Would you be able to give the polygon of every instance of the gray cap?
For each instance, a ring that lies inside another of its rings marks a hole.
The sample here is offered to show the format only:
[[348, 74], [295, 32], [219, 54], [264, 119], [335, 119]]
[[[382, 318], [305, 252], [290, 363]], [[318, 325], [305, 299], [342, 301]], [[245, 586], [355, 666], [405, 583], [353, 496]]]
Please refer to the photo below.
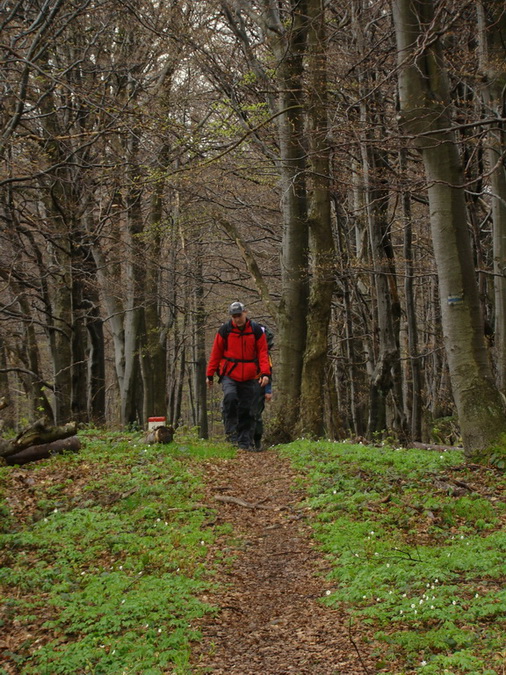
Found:
[[245, 306], [240, 302], [234, 302], [230, 305], [229, 309], [229, 313], [230, 315], [239, 314], [243, 313], [245, 310]]

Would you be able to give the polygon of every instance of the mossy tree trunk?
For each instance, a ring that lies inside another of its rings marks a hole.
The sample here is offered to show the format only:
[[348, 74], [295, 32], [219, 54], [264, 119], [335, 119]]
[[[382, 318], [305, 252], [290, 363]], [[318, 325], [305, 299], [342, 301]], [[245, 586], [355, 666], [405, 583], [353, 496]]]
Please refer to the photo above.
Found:
[[310, 289], [307, 322], [307, 335], [301, 382], [300, 433], [306, 436], [320, 437], [324, 435], [326, 367], [328, 363], [328, 338], [332, 296], [335, 285], [335, 250], [331, 220], [329, 180], [330, 170], [328, 135], [327, 67], [326, 56], [325, 9], [323, 0], [308, 0], [308, 14], [310, 21], [308, 35], [307, 64], [309, 93], [307, 105], [310, 159], [308, 184], [309, 190], [309, 213]]

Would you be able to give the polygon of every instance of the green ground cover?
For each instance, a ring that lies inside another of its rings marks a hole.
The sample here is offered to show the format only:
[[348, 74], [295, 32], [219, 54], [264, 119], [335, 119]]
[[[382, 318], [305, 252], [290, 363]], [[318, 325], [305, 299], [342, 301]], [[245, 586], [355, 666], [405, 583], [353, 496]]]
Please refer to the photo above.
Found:
[[[197, 465], [202, 458], [231, 456], [232, 449], [200, 442], [146, 446], [137, 435], [118, 435], [93, 432], [81, 435], [85, 446], [79, 454], [58, 457], [22, 468], [1, 468], [2, 485], [11, 476], [23, 478], [24, 503], [13, 517], [4, 488], [2, 506], [0, 590], [4, 600], [2, 610], [2, 633], [16, 635], [15, 648], [3, 645], [10, 668], [0, 672], [42, 675], [88, 673], [96, 675], [189, 673], [189, 643], [200, 636], [191, 621], [214, 609], [198, 599], [213, 580], [205, 560], [217, 529], [205, 526], [209, 513], [199, 502], [201, 484]], [[34, 488], [26, 491], [26, 482]]]
[[[0, 666], [0, 675], [77, 675], [158, 675], [167, 671], [182, 675], [190, 674], [190, 644], [200, 636], [194, 620], [216, 610], [201, 599], [213, 584], [213, 570], [226, 562], [213, 542], [225, 532], [215, 525], [213, 512], [202, 503], [202, 460], [217, 461], [234, 456], [229, 446], [202, 442], [180, 432], [169, 446], [145, 446], [139, 434], [114, 434], [91, 431], [81, 434], [84, 448], [78, 453], [21, 467], [0, 467], [0, 540], [1, 648], [9, 666]], [[503, 675], [506, 658], [505, 636], [506, 620], [506, 538], [505, 475], [498, 469], [466, 464], [459, 450], [444, 453], [302, 440], [279, 448], [297, 469], [308, 496], [300, 508], [314, 528], [314, 534], [331, 565], [330, 577], [322, 580], [322, 602], [347, 608], [350, 618], [350, 635], [358, 622], [369, 627], [371, 639], [377, 641], [377, 668], [390, 674], [421, 673], [428, 675]], [[403, 667], [387, 670], [394, 661]]]
[[503, 675], [506, 662], [506, 514], [504, 474], [495, 469], [465, 464], [461, 451], [439, 452], [334, 443], [299, 441], [282, 450], [305, 476], [309, 494], [306, 505], [311, 509], [315, 534], [332, 565], [324, 602], [330, 605], [345, 604], [352, 622], [368, 623], [384, 646], [378, 654], [378, 668], [384, 667], [397, 655], [402, 654], [407, 669], [395, 673], [418, 672], [428, 675], [454, 674]]

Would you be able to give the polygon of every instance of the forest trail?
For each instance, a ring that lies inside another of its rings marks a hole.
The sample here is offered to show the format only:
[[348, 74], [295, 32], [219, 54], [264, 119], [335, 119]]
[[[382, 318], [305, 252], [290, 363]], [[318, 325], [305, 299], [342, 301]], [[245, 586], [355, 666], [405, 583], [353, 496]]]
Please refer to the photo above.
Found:
[[234, 675], [281, 675], [287, 673], [299, 675], [366, 675], [376, 671], [371, 653], [374, 645], [356, 624], [351, 627], [346, 613], [326, 608], [319, 600], [332, 585], [325, 578], [328, 564], [313, 542], [299, 502], [304, 496], [303, 487], [295, 490], [296, 475], [287, 461], [271, 449], [261, 453], [238, 452], [236, 459], [210, 461], [206, 469], [206, 501], [217, 509], [217, 517], [213, 525], [231, 524], [237, 539], [225, 535], [209, 553], [210, 562], [221, 554], [233, 561], [221, 565], [217, 579], [221, 589], [218, 594], [205, 596], [207, 600], [221, 609], [217, 615], [206, 617], [198, 623], [204, 635], [201, 643], [194, 646], [193, 672]]

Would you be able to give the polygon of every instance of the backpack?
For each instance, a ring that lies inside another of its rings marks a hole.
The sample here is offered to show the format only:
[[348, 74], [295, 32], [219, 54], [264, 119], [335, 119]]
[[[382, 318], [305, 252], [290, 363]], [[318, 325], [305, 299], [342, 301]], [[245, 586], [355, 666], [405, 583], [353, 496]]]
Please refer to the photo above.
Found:
[[[263, 333], [265, 333], [269, 354], [274, 345], [274, 334], [272, 330], [264, 324], [261, 324], [250, 319], [251, 329], [257, 341]], [[218, 331], [224, 340], [225, 350], [226, 351], [228, 344], [228, 336], [232, 329], [232, 324], [230, 319], [229, 321], [223, 324]]]
[[269, 353], [271, 352], [271, 351], [274, 347], [274, 334], [272, 330], [267, 326], [264, 324], [259, 324], [265, 334]]

